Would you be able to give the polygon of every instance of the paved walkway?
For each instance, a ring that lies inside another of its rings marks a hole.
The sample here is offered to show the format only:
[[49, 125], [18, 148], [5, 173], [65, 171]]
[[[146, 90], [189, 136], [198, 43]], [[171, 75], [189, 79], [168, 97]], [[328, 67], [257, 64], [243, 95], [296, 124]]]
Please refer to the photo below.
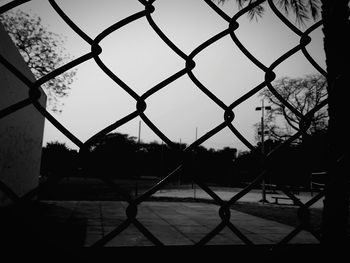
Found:
[[[218, 212], [218, 206], [213, 204], [182, 202], [154, 202], [147, 201], [138, 206], [138, 210], [137, 219], [162, 242], [166, 245], [191, 245], [196, 243], [202, 239], [205, 235], [216, 227], [221, 221]], [[88, 247], [110, 232], [123, 222], [126, 218], [125, 211], [128, 203], [117, 201], [46, 201], [47, 204], [52, 204], [55, 209], [50, 210], [50, 216], [61, 222], [69, 222], [74, 218], [75, 222], [79, 222], [80, 226], [84, 226], [85, 235], [83, 244]], [[273, 221], [264, 219], [233, 210], [231, 210], [231, 222], [250, 240], [255, 244], [276, 244], [295, 228]], [[105, 245], [107, 246], [117, 247], [124, 246], [154, 246], [134, 225], [131, 225]], [[212, 245], [245, 244], [228, 228], [226, 227], [207, 244]], [[319, 242], [308, 232], [302, 231], [289, 243], [308, 244], [318, 244]]]
[[[197, 186], [192, 189], [168, 189], [160, 190], [152, 196], [159, 197], [166, 197], [187, 198], [212, 199], [206, 192]], [[234, 188], [225, 188], [221, 187], [221, 188], [210, 187], [220, 198], [224, 200], [228, 200], [238, 193], [242, 189]], [[262, 195], [261, 190], [252, 190], [242, 197], [239, 201], [248, 202], [257, 202], [262, 199]], [[305, 203], [312, 198], [310, 192], [302, 192], [296, 195], [296, 196], [301, 202]], [[286, 196], [283, 194], [266, 194], [266, 198], [268, 202], [273, 203], [276, 201], [271, 196]], [[312, 205], [313, 208], [323, 208], [323, 198], [322, 198]], [[292, 200], [279, 200], [278, 202], [281, 204], [292, 204]]]

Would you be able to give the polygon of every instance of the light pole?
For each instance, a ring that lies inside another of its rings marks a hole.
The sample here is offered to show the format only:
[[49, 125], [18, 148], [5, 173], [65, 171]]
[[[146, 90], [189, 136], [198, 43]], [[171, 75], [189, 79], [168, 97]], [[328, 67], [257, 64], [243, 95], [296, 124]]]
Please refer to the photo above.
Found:
[[139, 121], [139, 125], [138, 138], [138, 143], [140, 147], [140, 143], [141, 129], [141, 120]]
[[[181, 178], [181, 173], [179, 173], [178, 178], [178, 188], [181, 184], [181, 179], [180, 176]], [[180, 151], [182, 151], [182, 145], [181, 147], [182, 143], [182, 139], [180, 137], [179, 144], [180, 142], [179, 148], [180, 146]]]
[[[142, 150], [140, 146], [141, 139], [140, 141], [141, 133], [141, 120], [139, 121], [138, 138], [138, 153], [140, 157], [141, 151]], [[135, 187], [135, 196], [139, 195], [138, 194], [138, 181], [141, 175], [141, 171], [139, 167], [139, 169], [137, 175]]]
[[[196, 190], [195, 186], [193, 182], [193, 178], [192, 181], [192, 188], [194, 191], [194, 199], [196, 199]], [[197, 141], [198, 137], [198, 127], [196, 127], [195, 134], [195, 141]]]
[[[264, 128], [264, 110], [271, 110], [271, 106], [264, 106], [264, 101], [262, 98], [262, 106], [260, 107], [256, 107], [255, 111], [256, 110], [257, 111], [261, 110], [262, 114], [261, 119], [261, 152], [263, 156], [265, 154], [264, 147], [264, 139], [265, 135]], [[265, 181], [263, 178], [262, 183], [262, 198], [260, 201], [260, 202], [265, 203], [265, 202], [268, 203], [266, 196]]]

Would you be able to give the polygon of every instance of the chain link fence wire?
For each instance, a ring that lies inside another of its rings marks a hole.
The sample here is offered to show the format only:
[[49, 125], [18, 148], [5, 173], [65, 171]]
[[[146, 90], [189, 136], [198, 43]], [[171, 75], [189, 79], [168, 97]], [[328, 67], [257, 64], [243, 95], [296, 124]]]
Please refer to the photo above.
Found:
[[[321, 68], [308, 52], [306, 48], [311, 41], [310, 33], [321, 27], [322, 21], [315, 23], [303, 32], [282, 15], [272, 0], [263, 0], [257, 1], [243, 8], [231, 17], [226, 14], [214, 3], [210, 0], [204, 0], [208, 7], [227, 22], [227, 28], [213, 36], [195, 48], [190, 54], [186, 54], [167, 37], [157, 25], [151, 15], [157, 11], [154, 6], [155, 0], [138, 0], [145, 8], [119, 21], [105, 29], [92, 39], [71, 20], [54, 0], [48, 0], [52, 7], [67, 25], [91, 47], [91, 51], [60, 67], [39, 79], [33, 82], [28, 79], [14, 66], [1, 55], [0, 62], [21, 81], [28, 87], [28, 97], [0, 111], [0, 119], [5, 117], [31, 104], [51, 123], [79, 148], [79, 155], [83, 161], [88, 154], [89, 148], [103, 136], [138, 117], [171, 149], [176, 149], [176, 144], [167, 137], [145, 114], [147, 107], [147, 99], [181, 77], [187, 75], [201, 92], [209, 98], [222, 110], [223, 118], [220, 124], [200, 137], [181, 152], [181, 159], [176, 168], [139, 196], [133, 197], [108, 178], [101, 178], [125, 198], [128, 204], [125, 212], [127, 219], [93, 245], [95, 247], [103, 246], [126, 229], [132, 224], [155, 245], [160, 246], [165, 244], [137, 219], [138, 206], [180, 174], [191, 162], [191, 154], [194, 149], [225, 128], [229, 129], [239, 140], [251, 150], [256, 149], [232, 123], [235, 117], [235, 108], [246, 101], [264, 88], [268, 88], [274, 96], [301, 120], [299, 130], [288, 139], [265, 154], [261, 154], [261, 164], [260, 171], [252, 182], [226, 202], [221, 198], [198, 176], [193, 176], [193, 182], [207, 193], [219, 208], [218, 215], [222, 221], [195, 245], [205, 245], [217, 235], [226, 226], [247, 245], [255, 244], [230, 221], [231, 214], [230, 207], [262, 182], [274, 165], [275, 157], [279, 155], [284, 147], [289, 145], [303, 135], [309, 127], [312, 116], [327, 104], [327, 99], [304, 115], [295, 108], [276, 91], [272, 83], [276, 77], [274, 70], [281, 64], [300, 51], [320, 74], [326, 77], [327, 73]], [[94, 60], [104, 73], [135, 100], [135, 110], [127, 115], [106, 127], [84, 142], [81, 141], [50, 114], [38, 101], [41, 95], [39, 87], [53, 78], [89, 60]], [[184, 61], [184, 67], [159, 83], [141, 95], [139, 95], [104, 64], [100, 57], [103, 50], [100, 46], [100, 42], [114, 32], [142, 18], [146, 18], [149, 25], [164, 43]], [[242, 96], [228, 105], [223, 102], [204, 85], [200, 81], [192, 71], [196, 66], [194, 58], [205, 49], [226, 36], [230, 36], [233, 42], [248, 59], [266, 75], [257, 86], [251, 88]], [[269, 7], [282, 23], [301, 39], [298, 44], [279, 57], [271, 65], [265, 65], [249, 52], [236, 36], [236, 31], [240, 26], [238, 19], [260, 4], [267, 2]], [[304, 204], [286, 186], [281, 184], [277, 187], [298, 206], [298, 217], [301, 224], [283, 238], [276, 246], [286, 244], [302, 230], [308, 231], [320, 241], [320, 233], [309, 224], [309, 208], [324, 196], [324, 191], [321, 191]], [[52, 177], [35, 189], [20, 197], [15, 194], [7, 185], [0, 181], [0, 189], [15, 203], [31, 200], [42, 189], [57, 184], [63, 177]], [[0, 7], [1, 14], [28, 1], [13, 1]]]

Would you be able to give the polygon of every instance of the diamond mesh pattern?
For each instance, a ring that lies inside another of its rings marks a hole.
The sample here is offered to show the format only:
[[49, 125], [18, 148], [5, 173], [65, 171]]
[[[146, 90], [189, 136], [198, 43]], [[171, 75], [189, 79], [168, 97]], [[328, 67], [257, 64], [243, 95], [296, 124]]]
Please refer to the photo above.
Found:
[[[128, 203], [126, 211], [127, 219], [92, 246], [102, 246], [126, 229], [132, 224], [150, 240], [154, 245], [165, 245], [137, 219], [138, 206], [173, 179], [190, 163], [192, 150], [225, 128], [227, 128], [252, 151], [255, 147], [236, 128], [232, 123], [235, 117], [235, 108], [246, 101], [264, 88], [268, 88], [286, 107], [302, 120], [300, 130], [282, 144], [261, 157], [263, 162], [260, 172], [252, 182], [228, 201], [223, 200], [205, 183], [198, 177], [193, 178], [194, 182], [207, 193], [219, 207], [218, 215], [221, 219], [220, 223], [200, 240], [196, 245], [204, 245], [216, 236], [226, 226], [239, 238], [246, 244], [250, 245], [254, 243], [242, 233], [230, 220], [230, 207], [260, 183], [268, 172], [268, 167], [273, 165], [274, 157], [279, 154], [281, 149], [296, 140], [306, 131], [310, 124], [309, 119], [316, 112], [327, 105], [327, 99], [304, 115], [281, 97], [272, 84], [276, 76], [274, 70], [281, 64], [296, 53], [301, 52], [317, 71], [326, 77], [326, 72], [318, 65], [305, 48], [311, 41], [310, 34], [322, 25], [322, 21], [315, 23], [305, 31], [301, 31], [286, 19], [275, 6], [272, 0], [265, 0], [257, 1], [241, 10], [231, 17], [218, 8], [211, 0], [205, 0], [208, 7], [214, 11], [227, 22], [227, 29], [219, 32], [187, 54], [177, 47], [162, 31], [152, 17], [157, 10], [153, 5], [156, 0], [138, 0], [145, 8], [119, 21], [102, 31], [93, 39], [77, 26], [60, 8], [54, 0], [49, 0], [50, 4], [69, 27], [87, 43], [91, 46], [91, 51], [60, 67], [39, 79], [33, 82], [28, 79], [23, 75], [9, 62], [4, 57], [0, 56], [0, 62], [28, 87], [28, 97], [0, 111], [0, 119], [31, 104], [49, 121], [68, 138], [80, 148], [79, 154], [83, 157], [91, 145], [101, 137], [121, 126], [138, 117], [171, 149], [175, 149], [176, 145], [151, 121], [145, 113], [148, 99], [171, 83], [185, 75], [189, 77], [200, 91], [213, 101], [222, 110], [223, 116], [222, 123], [207, 132], [182, 151], [182, 157], [176, 168], [144, 193], [134, 198], [122, 190], [110, 180], [104, 178], [105, 182], [110, 185], [124, 196]], [[38, 87], [51, 79], [89, 60], [93, 60], [109, 78], [113, 80], [121, 88], [135, 101], [135, 110], [127, 115], [111, 124], [84, 142], [81, 141], [50, 114], [38, 101], [41, 94]], [[145, 17], [149, 25], [164, 43], [183, 60], [184, 67], [139, 96], [134, 90], [120, 79], [117, 74], [109, 69], [100, 58], [103, 51], [99, 44], [102, 40], [123, 27]], [[242, 96], [228, 105], [224, 103], [204, 85], [199, 80], [192, 71], [197, 66], [193, 59], [201, 52], [220, 39], [229, 35], [234, 43], [249, 60], [266, 75], [259, 85], [252, 87]], [[300, 42], [269, 65], [265, 65], [249, 52], [240, 41], [235, 32], [240, 26], [237, 20], [256, 6], [266, 1], [269, 7], [282, 23], [300, 38]], [[324, 192], [321, 192], [304, 204], [288, 189], [283, 185], [279, 185], [280, 190], [299, 206], [298, 216], [301, 224], [279, 242], [285, 245], [304, 228], [320, 240], [320, 234], [310, 226], [308, 221], [309, 207], [324, 196]], [[63, 178], [53, 178], [20, 198], [6, 185], [0, 181], [0, 188], [15, 202], [31, 199], [40, 189], [59, 182]], [[5, 12], [28, 1], [13, 1], [0, 7], [0, 13]]]

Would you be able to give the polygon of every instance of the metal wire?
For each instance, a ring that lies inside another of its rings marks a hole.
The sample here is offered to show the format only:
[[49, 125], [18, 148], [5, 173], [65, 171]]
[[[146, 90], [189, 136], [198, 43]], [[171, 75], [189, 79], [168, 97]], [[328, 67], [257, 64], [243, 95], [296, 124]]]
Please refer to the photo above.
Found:
[[[301, 119], [300, 130], [280, 145], [265, 155], [261, 156], [264, 164], [273, 165], [274, 157], [279, 154], [283, 148], [287, 146], [302, 135], [310, 125], [309, 117], [328, 104], [326, 100], [304, 115], [295, 108], [279, 94], [273, 86], [272, 82], [276, 77], [274, 70], [282, 63], [295, 54], [300, 51], [317, 71], [326, 77], [326, 72], [315, 62], [306, 49], [307, 45], [311, 42], [310, 34], [322, 25], [322, 20], [316, 23], [303, 32], [295, 26], [277, 9], [272, 0], [263, 0], [257, 1], [238, 11], [234, 16], [230, 17], [219, 8], [210, 0], [204, 0], [208, 7], [227, 22], [228, 27], [199, 45], [188, 55], [179, 48], [165, 35], [152, 18], [152, 14], [157, 11], [153, 5], [154, 1], [138, 1], [143, 5], [144, 9], [121, 20], [110, 26], [101, 32], [93, 39], [91, 38], [73, 22], [54, 0], [48, 0], [52, 7], [67, 25], [91, 47], [91, 51], [60, 67], [39, 79], [33, 82], [28, 79], [0, 54], [0, 63], [4, 66], [28, 87], [28, 97], [0, 111], [0, 119], [5, 117], [31, 104], [50, 122], [69, 139], [79, 147], [79, 154], [83, 157], [89, 147], [103, 136], [138, 117], [171, 149], [175, 149], [176, 145], [149, 119], [145, 113], [147, 106], [146, 100], [182, 76], [187, 75], [198, 88], [223, 111], [223, 121], [217, 126], [203, 135], [182, 151], [182, 157], [176, 168], [148, 190], [139, 196], [134, 198], [114, 184], [112, 180], [102, 179], [125, 197], [128, 203], [126, 211], [127, 219], [104, 237], [96, 242], [93, 246], [102, 246], [133, 224], [146, 237], [155, 245], [164, 245], [162, 241], [152, 234], [137, 218], [137, 207], [179, 174], [189, 162], [188, 155], [198, 146], [225, 128], [229, 128], [236, 137], [252, 151], [256, 148], [231, 124], [235, 117], [234, 111], [237, 106], [243, 103], [264, 88], [268, 88], [288, 109]], [[136, 106], [134, 111], [106, 127], [84, 142], [81, 141], [50, 114], [39, 102], [40, 95], [39, 86], [78, 65], [93, 59], [103, 72], [134, 99]], [[184, 61], [184, 67], [180, 70], [151, 88], [140, 96], [105, 65], [99, 57], [103, 51], [99, 44], [103, 39], [125, 26], [145, 17], [149, 25], [165, 44]], [[239, 98], [228, 105], [223, 102], [204, 85], [200, 81], [192, 71], [196, 66], [194, 58], [211, 45], [228, 35], [243, 54], [258, 68], [265, 73], [265, 77], [260, 84], [252, 88]], [[240, 41], [235, 32], [240, 26], [237, 20], [255, 7], [266, 2], [275, 15], [295, 34], [300, 38], [300, 43], [283, 54], [270, 65], [265, 65], [249, 52]], [[228, 201], [222, 200], [206, 183], [201, 181], [197, 176], [193, 181], [210, 196], [219, 207], [219, 216], [222, 220], [217, 226], [200, 240], [196, 245], [204, 245], [217, 235], [226, 226], [247, 245], [253, 244], [230, 220], [230, 207], [260, 183], [269, 172], [268, 165], [262, 165], [260, 171], [252, 182]], [[308, 216], [309, 207], [325, 195], [323, 190], [307, 202], [303, 203], [283, 185], [279, 185], [280, 190], [295, 202], [299, 207], [298, 216], [300, 220], [300, 224], [276, 245], [286, 244], [295, 236], [304, 229], [310, 232], [319, 239], [319, 233], [310, 226]], [[35, 189], [22, 197], [18, 197], [7, 185], [0, 181], [0, 189], [11, 199], [15, 202], [19, 202], [32, 198], [39, 189]], [[0, 14], [20, 5], [29, 1], [13, 1], [0, 7]], [[39, 187], [44, 188], [51, 184], [57, 184], [62, 178], [54, 178]]]

